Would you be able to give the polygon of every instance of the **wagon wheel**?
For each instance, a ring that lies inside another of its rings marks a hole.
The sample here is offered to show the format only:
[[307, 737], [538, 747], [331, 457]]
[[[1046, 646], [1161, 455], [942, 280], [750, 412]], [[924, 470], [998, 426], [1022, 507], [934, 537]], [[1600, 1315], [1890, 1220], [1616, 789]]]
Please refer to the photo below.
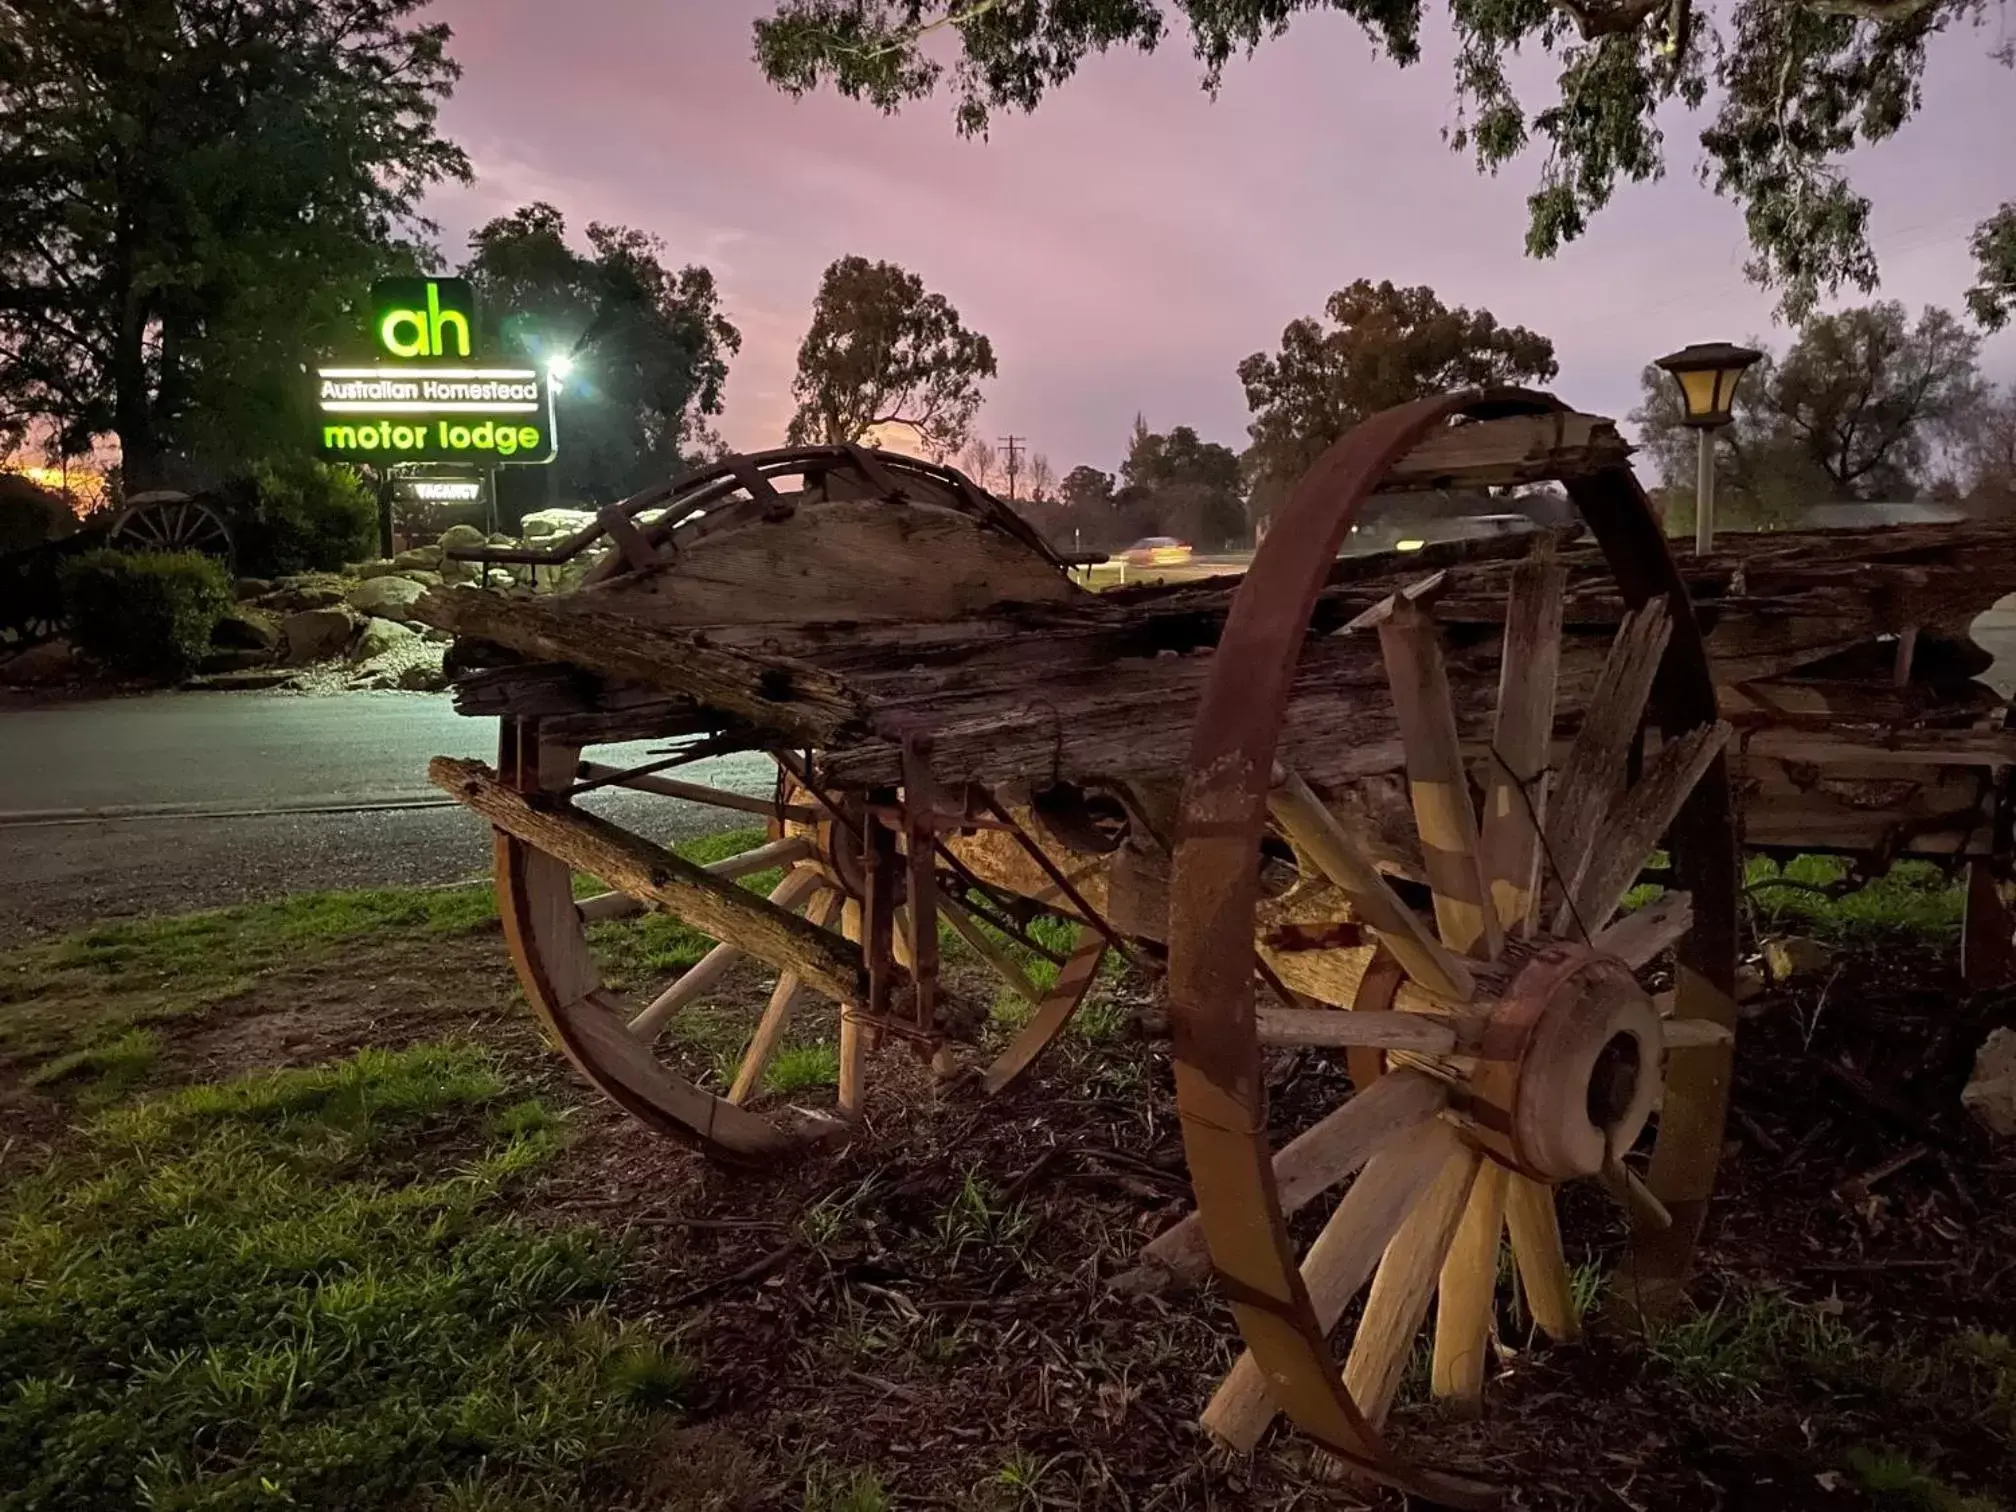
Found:
[[[1380, 1430], [1434, 1299], [1433, 1391], [1463, 1408], [1479, 1406], [1505, 1229], [1533, 1316], [1550, 1335], [1572, 1337], [1578, 1326], [1552, 1188], [1569, 1180], [1598, 1179], [1629, 1207], [1634, 1241], [1626, 1277], [1647, 1302], [1670, 1297], [1684, 1279], [1719, 1154], [1734, 1013], [1735, 860], [1722, 743], [1704, 649], [1664, 541], [1628, 469], [1613, 466], [1568, 484], [1631, 606], [1563, 761], [1552, 756], [1563, 575], [1546, 556], [1524, 562], [1512, 577], [1497, 705], [1480, 752], [1463, 750], [1433, 620], [1404, 594], [1376, 615], [1433, 907], [1411, 907], [1280, 755], [1288, 691], [1319, 588], [1355, 513], [1394, 461], [1439, 423], [1558, 408], [1542, 396], [1505, 391], [1428, 399], [1365, 421], [1300, 482], [1249, 571], [1214, 655], [1196, 726], [1172, 875], [1171, 992], [1179, 1102], [1203, 1239], [1249, 1349], [1205, 1413], [1220, 1438], [1250, 1449], [1278, 1409], [1364, 1475], [1457, 1506], [1493, 1500], [1482, 1482], [1421, 1467], [1392, 1450]], [[1259, 1049], [1263, 1039], [1254, 997], [1256, 857], [1270, 824], [1344, 895], [1392, 969], [1367, 971], [1353, 1011], [1307, 1010], [1302, 1042], [1353, 1049], [1354, 1069], [1385, 1074], [1277, 1153], [1270, 1135]], [[1290, 1239], [1285, 1215], [1357, 1174], [1305, 1256]], [[1679, 888], [1619, 917], [1618, 908], [1662, 838]], [[1662, 1098], [1662, 1051], [1670, 1060], [1648, 1180], [1624, 1162]], [[1676, 953], [1665, 1014], [1637, 977], [1670, 948]], [[1328, 1340], [1359, 1291], [1365, 1305], [1333, 1360]], [[1632, 746], [1646, 723], [1661, 737], [1633, 775]], [[1474, 808], [1465, 755], [1480, 755], [1484, 816]]]
[[222, 516], [209, 506], [180, 494], [163, 492], [136, 496], [117, 514], [108, 531], [107, 544], [124, 551], [168, 552], [192, 551], [229, 560], [235, 551], [232, 535]]
[[[495, 872], [508, 946], [528, 1000], [590, 1083], [647, 1125], [733, 1163], [776, 1157], [842, 1129], [864, 1107], [878, 1031], [861, 1020], [859, 993], [836, 994], [787, 969], [779, 975], [763, 1012], [744, 1023], [706, 1024], [734, 1042], [693, 1047], [680, 1033], [748, 952], [716, 938], [696, 961], [635, 997], [613, 989], [598, 958], [598, 926], [646, 912], [644, 900], [618, 890], [577, 897], [570, 860], [499, 830], [495, 842]], [[500, 768], [506, 781], [553, 811], [579, 783], [610, 783], [679, 800], [768, 815], [771, 834], [763, 844], [707, 867], [715, 877], [734, 879], [782, 868], [768, 902], [857, 947], [860, 943], [864, 889], [853, 831], [826, 811], [791, 777], [780, 782], [776, 799], [756, 799], [654, 774], [630, 774], [587, 760], [578, 744], [540, 739], [534, 721], [506, 720]], [[939, 1045], [933, 1068], [942, 1079], [974, 1073], [990, 1096], [1016, 1083], [1061, 1034], [1087, 994], [1104, 955], [1105, 940], [1087, 927], [1059, 961], [1053, 984], [1041, 989], [949, 886], [936, 896], [939, 914], [1034, 1012], [997, 1056], [968, 1066], [950, 1044]], [[765, 1078], [794, 1026], [833, 1035], [837, 1060], [832, 1110], [807, 1108], [766, 1089]], [[893, 962], [908, 970], [911, 950], [898, 930]]]

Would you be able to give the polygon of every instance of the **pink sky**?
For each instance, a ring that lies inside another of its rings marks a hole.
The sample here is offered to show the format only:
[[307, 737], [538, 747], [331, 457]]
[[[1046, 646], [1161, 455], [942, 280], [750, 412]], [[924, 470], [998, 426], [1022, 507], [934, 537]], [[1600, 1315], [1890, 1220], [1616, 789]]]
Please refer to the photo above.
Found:
[[[1620, 416], [1635, 404], [1642, 363], [1691, 340], [1784, 338], [1770, 326], [1771, 299], [1744, 282], [1741, 213], [1697, 184], [1698, 129], [1673, 112], [1667, 179], [1623, 189], [1584, 239], [1548, 263], [1521, 254], [1532, 162], [1487, 180], [1440, 143], [1453, 114], [1447, 34], [1431, 30], [1423, 63], [1404, 72], [1376, 59], [1354, 24], [1329, 12], [1298, 18], [1286, 38], [1231, 66], [1215, 102], [1197, 87], [1198, 70], [1180, 34], [1157, 54], [1094, 58], [1032, 117], [1001, 117], [987, 142], [958, 139], [945, 98], [888, 117], [828, 93], [796, 102], [769, 87], [751, 60], [750, 22], [771, 6], [752, 0], [436, 0], [466, 71], [443, 125], [473, 157], [478, 183], [435, 196], [430, 207], [455, 258], [471, 226], [535, 198], [556, 203], [577, 233], [596, 218], [638, 226], [663, 237], [672, 260], [713, 267], [745, 343], [729, 380], [723, 432], [739, 448], [781, 442], [797, 345], [824, 265], [854, 252], [909, 266], [994, 342], [1002, 372], [988, 388], [981, 434], [1020, 433], [1057, 468], [1115, 465], [1137, 411], [1157, 430], [1188, 423], [1208, 438], [1243, 447], [1247, 414], [1235, 364], [1359, 276], [1432, 285], [1447, 302], [1480, 305], [1553, 338], [1562, 369], [1556, 390], [1579, 407]], [[1897, 139], [1854, 160], [1856, 184], [1872, 197], [1884, 297], [1957, 306], [1972, 275], [1965, 242], [1973, 225], [2016, 189], [2007, 165], [2016, 134], [2016, 78], [1985, 56], [1999, 36], [1993, 25], [1935, 43], [1923, 115]], [[2016, 380], [2016, 331], [1984, 347], [1992, 375]]]

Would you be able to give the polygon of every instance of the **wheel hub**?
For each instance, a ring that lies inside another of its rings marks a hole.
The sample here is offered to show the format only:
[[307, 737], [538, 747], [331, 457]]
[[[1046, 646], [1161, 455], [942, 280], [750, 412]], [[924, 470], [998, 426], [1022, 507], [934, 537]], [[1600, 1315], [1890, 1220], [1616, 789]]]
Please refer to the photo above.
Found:
[[1661, 1094], [1661, 1027], [1655, 1006], [1624, 963], [1577, 945], [1555, 944], [1538, 951], [1522, 965], [1489, 1015], [1472, 1084], [1472, 1119], [1482, 1143], [1503, 1162], [1550, 1184], [1599, 1174], [1610, 1157], [1627, 1151], [1642, 1131]]

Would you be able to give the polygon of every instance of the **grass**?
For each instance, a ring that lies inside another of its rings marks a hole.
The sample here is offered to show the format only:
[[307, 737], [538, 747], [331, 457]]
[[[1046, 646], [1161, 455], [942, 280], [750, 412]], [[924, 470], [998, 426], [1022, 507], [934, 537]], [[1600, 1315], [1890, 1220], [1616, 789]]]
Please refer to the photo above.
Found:
[[[1726, 1411], [1731, 1399], [1787, 1398], [1804, 1393], [1832, 1402], [1855, 1401], [1866, 1419], [1908, 1431], [1941, 1424], [1940, 1439], [1969, 1435], [2004, 1446], [2016, 1441], [2016, 1345], [2004, 1335], [1965, 1330], [1927, 1348], [1905, 1349], [1843, 1323], [1837, 1303], [1803, 1304], [1771, 1291], [1732, 1297], [1702, 1314], [1657, 1325], [1642, 1339], [1649, 1369], [1716, 1413]], [[1847, 1475], [1882, 1505], [1914, 1512], [2006, 1512], [2005, 1502], [1956, 1487], [1897, 1447], [1854, 1444], [1839, 1452]]]
[[1903, 861], [1862, 887], [1835, 897], [1823, 891], [1848, 876], [1848, 863], [1835, 857], [1804, 855], [1780, 864], [1763, 857], [1750, 858], [1746, 868], [1746, 886], [1760, 933], [1802, 932], [1840, 944], [1866, 942], [1886, 932], [1900, 931], [1940, 938], [1956, 938], [1964, 914], [1964, 886], [1928, 861]]
[[165, 1508], [577, 1505], [592, 1475], [692, 1388], [692, 1365], [662, 1341], [616, 1319], [605, 1305], [622, 1257], [610, 1240], [585, 1229], [544, 1230], [511, 1215], [512, 1198], [561, 1145], [560, 1118], [517, 1091], [481, 1049], [429, 1045], [152, 1095], [96, 1115], [57, 1164], [10, 1187], [0, 1208], [0, 1454], [10, 1468], [0, 1508], [45, 1511], [127, 1505]]
[[767, 1070], [765, 1080], [771, 1090], [786, 1094], [810, 1088], [837, 1084], [839, 1064], [837, 1045], [819, 1043], [784, 1047], [777, 1051]]
[[801, 1504], [802, 1512], [889, 1512], [895, 1504], [878, 1475], [871, 1470], [817, 1467], [807, 1474]]
[[258, 976], [283, 965], [297, 967], [331, 959], [358, 942], [393, 936], [459, 936], [494, 928], [495, 907], [487, 885], [440, 889], [378, 889], [313, 893], [221, 910], [110, 922], [73, 935], [0, 953], [0, 1056], [45, 1061], [84, 1053], [66, 1076], [94, 1065], [131, 1065], [139, 1044], [131, 1030], [205, 1012], [246, 993]]

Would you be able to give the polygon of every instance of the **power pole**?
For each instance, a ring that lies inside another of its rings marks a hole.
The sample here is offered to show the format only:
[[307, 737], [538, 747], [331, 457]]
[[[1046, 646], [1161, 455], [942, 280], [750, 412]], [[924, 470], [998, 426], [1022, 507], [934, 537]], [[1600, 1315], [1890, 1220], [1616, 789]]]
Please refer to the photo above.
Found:
[[1026, 438], [1011, 434], [1000, 438], [1005, 455], [1005, 471], [1007, 476], [1009, 500], [1014, 502], [1016, 498], [1016, 481], [1019, 470], [1019, 460]]

